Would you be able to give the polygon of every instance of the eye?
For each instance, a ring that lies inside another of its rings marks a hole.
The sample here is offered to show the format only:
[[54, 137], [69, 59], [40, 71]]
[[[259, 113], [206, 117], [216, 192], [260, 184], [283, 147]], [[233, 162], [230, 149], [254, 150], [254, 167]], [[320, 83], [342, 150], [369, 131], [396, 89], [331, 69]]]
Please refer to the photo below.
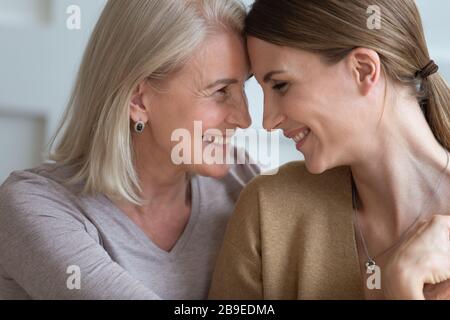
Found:
[[285, 93], [287, 91], [288, 87], [288, 83], [286, 82], [279, 82], [281, 83], [277, 83], [271, 88], [275, 91], [282, 92], [280, 93]]
[[229, 91], [229, 87], [227, 86], [224, 87], [216, 91], [217, 94], [222, 95], [228, 95]]

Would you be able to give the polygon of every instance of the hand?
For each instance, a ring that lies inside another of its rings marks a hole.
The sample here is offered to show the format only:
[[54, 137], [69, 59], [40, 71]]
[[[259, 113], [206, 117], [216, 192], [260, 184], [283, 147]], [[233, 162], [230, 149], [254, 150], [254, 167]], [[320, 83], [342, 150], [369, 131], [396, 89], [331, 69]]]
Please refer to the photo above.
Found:
[[388, 259], [382, 276], [383, 282], [383, 287], [386, 298], [391, 299], [407, 299], [424, 300], [426, 295], [429, 298], [450, 298], [450, 276], [450, 216], [441, 216], [435, 215], [431, 220], [422, 222], [407, 233], [404, 239], [395, 249]]

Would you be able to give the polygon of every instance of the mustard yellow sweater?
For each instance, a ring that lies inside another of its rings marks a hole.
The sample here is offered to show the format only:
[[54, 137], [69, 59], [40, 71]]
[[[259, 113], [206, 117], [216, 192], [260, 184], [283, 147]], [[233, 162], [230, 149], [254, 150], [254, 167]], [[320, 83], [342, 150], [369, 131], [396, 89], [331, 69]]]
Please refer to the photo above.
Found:
[[320, 175], [313, 175], [308, 172], [303, 162], [293, 162], [282, 167], [277, 175], [256, 177], [242, 192], [234, 213], [229, 223], [213, 277], [209, 298], [212, 299], [364, 299], [363, 282], [359, 266], [353, 221], [354, 217], [352, 206], [350, 171], [348, 167], [335, 168]]

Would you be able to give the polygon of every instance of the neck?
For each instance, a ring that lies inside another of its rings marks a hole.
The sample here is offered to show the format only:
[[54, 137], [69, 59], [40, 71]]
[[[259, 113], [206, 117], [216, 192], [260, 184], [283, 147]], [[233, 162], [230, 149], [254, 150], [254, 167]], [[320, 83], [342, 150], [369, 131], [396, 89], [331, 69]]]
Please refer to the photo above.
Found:
[[146, 202], [142, 207], [136, 208], [138, 211], [151, 212], [158, 212], [154, 209], [162, 208], [165, 209], [182, 207], [187, 205], [190, 200], [188, 192], [189, 190], [189, 181], [187, 178], [187, 172], [180, 167], [173, 164], [169, 155], [156, 144], [153, 137], [149, 137], [150, 133], [145, 137], [145, 132], [143, 135], [135, 136], [133, 143], [135, 151], [135, 166], [137, 174], [139, 178], [141, 190], [140, 196]]
[[367, 221], [372, 225], [377, 226], [378, 234], [391, 239], [397, 239], [419, 218], [427, 218], [435, 214], [445, 214], [450, 207], [445, 200], [448, 196], [450, 191], [448, 187], [449, 170], [443, 171], [446, 166], [448, 153], [436, 140], [419, 107], [415, 101], [403, 101], [394, 105], [387, 105], [385, 113], [377, 130], [374, 145], [364, 158], [360, 159], [350, 166], [353, 174], [358, 194], [358, 211], [360, 219]]

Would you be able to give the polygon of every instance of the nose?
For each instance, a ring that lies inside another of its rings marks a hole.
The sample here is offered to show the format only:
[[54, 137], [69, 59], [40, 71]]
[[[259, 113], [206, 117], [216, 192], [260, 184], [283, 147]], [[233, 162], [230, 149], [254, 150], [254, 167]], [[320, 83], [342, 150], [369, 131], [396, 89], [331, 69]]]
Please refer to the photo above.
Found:
[[251, 117], [248, 108], [248, 102], [247, 98], [245, 94], [243, 94], [242, 98], [237, 101], [236, 102], [229, 115], [227, 121], [231, 124], [239, 128], [244, 129], [249, 128], [252, 123]]
[[284, 119], [283, 115], [279, 112], [279, 110], [274, 104], [270, 103], [266, 97], [265, 96], [264, 101], [263, 127], [264, 129], [270, 132], [274, 130], [279, 129]]

